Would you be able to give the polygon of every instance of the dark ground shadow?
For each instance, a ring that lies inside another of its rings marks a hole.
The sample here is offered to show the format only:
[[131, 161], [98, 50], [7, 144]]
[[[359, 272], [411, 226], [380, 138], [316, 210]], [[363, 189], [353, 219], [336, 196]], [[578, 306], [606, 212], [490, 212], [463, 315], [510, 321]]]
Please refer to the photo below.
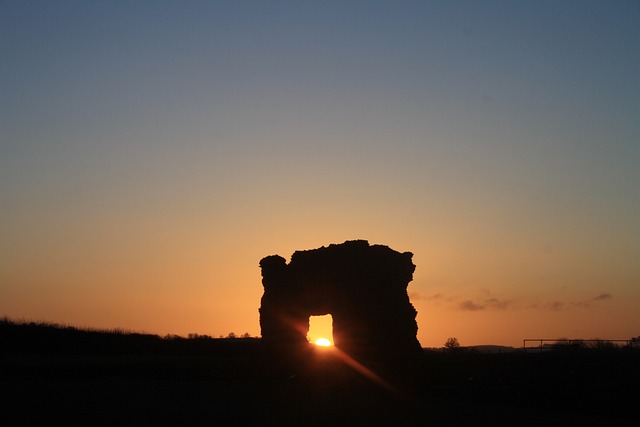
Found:
[[530, 425], [621, 425], [634, 419], [638, 381], [640, 377], [640, 354], [637, 349], [556, 351], [543, 353], [518, 352], [499, 354], [424, 351], [413, 381], [409, 384], [381, 385], [330, 353], [310, 350], [305, 368], [285, 377], [271, 367], [271, 362], [264, 356], [261, 339], [163, 339], [149, 335], [100, 334], [62, 329], [10, 328], [4, 323], [0, 329], [0, 380], [3, 390], [0, 414], [0, 426], [31, 425], [237, 425]]

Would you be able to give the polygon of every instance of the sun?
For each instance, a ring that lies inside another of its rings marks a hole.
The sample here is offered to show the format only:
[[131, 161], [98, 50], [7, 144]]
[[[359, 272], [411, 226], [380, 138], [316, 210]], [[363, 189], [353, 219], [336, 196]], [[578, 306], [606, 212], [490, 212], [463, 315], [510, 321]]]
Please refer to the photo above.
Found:
[[315, 345], [322, 347], [329, 347], [332, 345], [331, 341], [326, 338], [319, 338], [315, 341]]

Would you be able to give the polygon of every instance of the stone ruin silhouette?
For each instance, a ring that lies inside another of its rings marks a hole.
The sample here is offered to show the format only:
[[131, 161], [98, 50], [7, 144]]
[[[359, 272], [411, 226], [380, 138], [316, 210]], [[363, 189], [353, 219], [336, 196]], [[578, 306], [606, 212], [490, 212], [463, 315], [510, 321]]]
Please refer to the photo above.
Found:
[[261, 301], [260, 318], [262, 341], [266, 349], [286, 364], [295, 364], [310, 346], [306, 338], [309, 328], [309, 316], [332, 314], [333, 321], [333, 337], [336, 348], [368, 366], [388, 372], [395, 367], [408, 368], [421, 352], [421, 346], [417, 339], [416, 311], [410, 302], [407, 292], [407, 286], [412, 279], [415, 266], [412, 262], [413, 253], [409, 252], [400, 253], [382, 245], [371, 245], [365, 240], [355, 240], [310, 250], [296, 251], [287, 265], [285, 258], [278, 255], [267, 256], [260, 261], [264, 291]]

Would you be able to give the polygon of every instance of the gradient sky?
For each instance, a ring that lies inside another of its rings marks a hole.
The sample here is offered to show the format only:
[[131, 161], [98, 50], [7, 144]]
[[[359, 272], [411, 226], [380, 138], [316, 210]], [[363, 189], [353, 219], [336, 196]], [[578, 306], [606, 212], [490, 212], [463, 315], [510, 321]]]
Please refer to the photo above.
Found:
[[461, 345], [496, 344], [520, 346], [525, 338], [626, 339], [640, 335], [640, 4], [636, 1], [504, 1], [0, 1], [0, 316], [97, 328], [119, 328], [159, 334], [259, 334], [258, 310], [262, 289], [258, 262], [262, 257], [359, 239], [413, 253], [417, 269], [408, 291], [418, 312], [419, 339], [424, 347], [442, 346], [448, 337], [457, 337]]

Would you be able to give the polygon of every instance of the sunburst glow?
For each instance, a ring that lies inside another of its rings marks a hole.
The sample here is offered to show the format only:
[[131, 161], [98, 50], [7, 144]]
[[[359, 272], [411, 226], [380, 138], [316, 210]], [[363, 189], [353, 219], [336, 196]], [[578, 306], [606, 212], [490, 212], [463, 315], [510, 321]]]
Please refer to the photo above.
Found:
[[332, 345], [330, 340], [329, 340], [326, 338], [319, 338], [315, 341], [315, 345], [323, 347], [329, 347]]

